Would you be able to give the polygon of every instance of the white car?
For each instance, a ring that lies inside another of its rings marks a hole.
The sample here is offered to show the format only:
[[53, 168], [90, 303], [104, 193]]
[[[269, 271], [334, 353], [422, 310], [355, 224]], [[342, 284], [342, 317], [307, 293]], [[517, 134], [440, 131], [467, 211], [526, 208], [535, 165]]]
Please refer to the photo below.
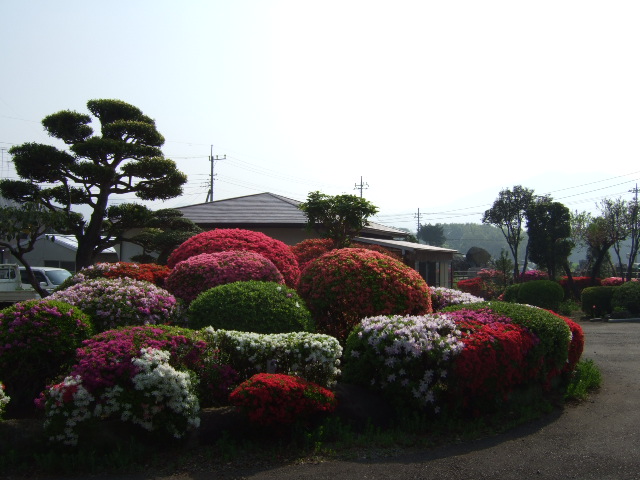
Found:
[[[60, 268], [48, 267], [31, 267], [37, 281], [48, 291], [52, 291], [72, 275], [68, 270]], [[23, 288], [28, 289], [33, 289], [29, 281], [25, 267], [21, 266], [19, 269]]]

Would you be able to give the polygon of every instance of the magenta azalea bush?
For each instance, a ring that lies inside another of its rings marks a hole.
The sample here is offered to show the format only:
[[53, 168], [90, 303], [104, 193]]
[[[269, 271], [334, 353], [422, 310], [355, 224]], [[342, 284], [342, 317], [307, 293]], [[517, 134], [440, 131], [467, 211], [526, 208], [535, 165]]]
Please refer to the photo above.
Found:
[[92, 333], [90, 318], [78, 308], [63, 302], [47, 299], [19, 303], [0, 311], [0, 372], [6, 385], [7, 393], [12, 399], [10, 410], [17, 415], [32, 412], [34, 408], [33, 402], [41, 390], [63, 370], [71, 365], [74, 359], [75, 349], [80, 346], [82, 341], [90, 337]]
[[193, 256], [176, 264], [167, 278], [165, 283], [167, 290], [176, 296], [188, 302], [193, 301], [200, 293], [216, 286], [240, 281], [257, 280], [284, 284], [284, 278], [272, 261], [257, 252], [239, 250], [220, 252], [210, 254], [206, 253]]
[[179, 369], [195, 371], [199, 379], [199, 395], [201, 404], [206, 407], [226, 404], [228, 395], [238, 378], [237, 373], [222, 360], [218, 350], [211, 347], [198, 332], [185, 328], [166, 326], [132, 326], [103, 332], [83, 342], [76, 355], [76, 364], [71, 368], [70, 375], [82, 377], [84, 386], [94, 395], [98, 395], [107, 388], [114, 386], [130, 379], [136, 373], [132, 361], [143, 348], [152, 348], [169, 352], [170, 356], [170, 364]]
[[173, 268], [180, 262], [190, 257], [204, 253], [210, 253], [239, 250], [252, 251], [260, 254], [273, 262], [282, 275], [287, 286], [295, 288], [299, 280], [300, 272], [296, 258], [289, 246], [260, 232], [241, 229], [216, 229], [198, 234], [188, 239], [174, 250], [167, 260], [168, 267]]
[[314, 318], [319, 332], [332, 335], [341, 340], [345, 340], [349, 332], [363, 317], [388, 314], [424, 314], [432, 311], [429, 288], [424, 280], [415, 270], [388, 256], [371, 250], [355, 248], [347, 248], [330, 251], [308, 265], [302, 275], [298, 289], [301, 296], [306, 302]]
[[126, 325], [169, 324], [180, 321], [181, 310], [177, 304], [175, 297], [167, 291], [149, 282], [125, 278], [115, 279], [93, 279], [72, 286], [54, 293], [47, 298], [66, 302], [79, 308], [91, 317], [95, 331], [99, 332]]

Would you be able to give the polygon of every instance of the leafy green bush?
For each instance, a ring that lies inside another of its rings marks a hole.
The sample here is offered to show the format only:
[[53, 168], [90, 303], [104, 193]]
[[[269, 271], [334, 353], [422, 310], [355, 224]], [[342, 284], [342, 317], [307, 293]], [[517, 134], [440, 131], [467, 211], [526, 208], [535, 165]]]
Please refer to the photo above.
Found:
[[518, 303], [518, 294], [520, 287], [523, 284], [514, 284], [507, 287], [504, 293], [504, 298], [503, 296], [504, 301], [514, 303]]
[[615, 289], [620, 288], [621, 287], [607, 286], [596, 286], [594, 287], [588, 287], [583, 289], [581, 295], [581, 308], [584, 313], [593, 317], [598, 317], [612, 313], [612, 300]]
[[634, 315], [640, 314], [640, 282], [627, 282], [617, 287], [613, 287], [614, 289], [611, 301], [611, 305], [612, 309], [623, 309]]
[[595, 364], [592, 359], [589, 359], [578, 363], [574, 372], [573, 373], [565, 394], [565, 399], [572, 400], [577, 400], [581, 401], [586, 399], [591, 391], [597, 390], [600, 387], [602, 380], [601, 374], [598, 368]]
[[199, 329], [208, 326], [218, 329], [223, 329], [262, 333], [280, 333], [300, 331], [313, 331], [313, 323], [311, 315], [304, 302], [294, 290], [274, 282], [251, 281], [235, 282], [214, 287], [200, 294], [190, 305], [187, 314], [190, 328]]
[[564, 290], [557, 282], [549, 280], [535, 280], [520, 284], [517, 295], [517, 302], [523, 304], [535, 306], [546, 309], [557, 311], [564, 297]]
[[90, 337], [92, 333], [90, 318], [79, 309], [61, 301], [45, 300], [34, 300], [17, 304], [0, 311], [0, 371], [6, 386], [6, 392], [12, 400], [8, 407], [8, 414], [15, 415], [31, 414], [34, 409], [33, 401], [49, 382], [58, 376], [64, 368], [70, 367], [75, 357], [76, 348], [80, 347], [82, 341]]

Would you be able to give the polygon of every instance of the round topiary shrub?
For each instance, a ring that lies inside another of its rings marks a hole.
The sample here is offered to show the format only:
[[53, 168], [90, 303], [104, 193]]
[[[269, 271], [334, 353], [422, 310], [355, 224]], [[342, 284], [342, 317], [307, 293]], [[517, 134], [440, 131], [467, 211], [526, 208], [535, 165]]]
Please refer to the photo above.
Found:
[[63, 302], [47, 299], [19, 303], [0, 311], [0, 369], [7, 393], [12, 399], [8, 409], [10, 415], [20, 415], [33, 413], [34, 407], [33, 401], [49, 382], [71, 365], [75, 357], [75, 351], [83, 341], [92, 335], [91, 319], [78, 308]]
[[125, 278], [115, 279], [95, 279], [86, 281], [54, 293], [48, 298], [63, 301], [78, 307], [91, 317], [95, 331], [99, 332], [122, 326], [133, 325], [160, 324], [169, 324], [181, 320], [180, 315], [181, 311], [174, 296], [167, 291], [149, 282]]
[[341, 341], [345, 340], [350, 330], [364, 317], [379, 315], [418, 315], [432, 312], [431, 297], [427, 283], [416, 271], [389, 256], [370, 250], [354, 248], [346, 248], [328, 252], [307, 266], [301, 278], [298, 290], [309, 306], [319, 332], [335, 336]]
[[245, 250], [259, 253], [273, 262], [281, 273], [287, 286], [294, 288], [299, 280], [300, 272], [297, 261], [290, 247], [285, 244], [262, 233], [241, 229], [216, 229], [198, 234], [190, 238], [174, 250], [167, 260], [168, 267], [173, 268], [177, 263], [190, 257], [204, 253], [211, 253], [236, 250]]
[[518, 301], [518, 295], [520, 288], [522, 284], [514, 284], [509, 286], [505, 289], [505, 291], [503, 296], [503, 300], [506, 302], [517, 303]]
[[627, 282], [617, 287], [614, 287], [613, 294], [611, 301], [612, 311], [618, 310], [625, 311], [636, 317], [640, 312], [640, 282]]
[[311, 262], [322, 255], [330, 251], [334, 248], [335, 243], [332, 239], [324, 238], [315, 238], [311, 239], [306, 239], [290, 248], [296, 257], [301, 271]]
[[612, 303], [614, 292], [619, 287], [609, 286], [596, 286], [594, 287], [587, 287], [582, 290], [581, 295], [581, 310], [586, 314], [592, 317], [599, 317], [613, 312]]
[[300, 331], [313, 331], [313, 323], [311, 315], [304, 302], [295, 291], [285, 286], [272, 282], [251, 281], [236, 282], [215, 287], [200, 294], [190, 305], [187, 313], [189, 326], [197, 330], [211, 325], [215, 329], [219, 329], [261, 333], [284, 333]]
[[192, 301], [202, 292], [219, 285], [241, 281], [256, 280], [284, 284], [283, 276], [272, 262], [259, 253], [248, 251], [227, 251], [217, 253], [196, 255], [176, 264], [166, 281], [166, 288], [176, 296], [188, 302]]
[[555, 311], [559, 309], [560, 304], [564, 298], [564, 291], [560, 284], [554, 281], [548, 280], [533, 280], [522, 284], [518, 290], [517, 297], [518, 303], [530, 305]]

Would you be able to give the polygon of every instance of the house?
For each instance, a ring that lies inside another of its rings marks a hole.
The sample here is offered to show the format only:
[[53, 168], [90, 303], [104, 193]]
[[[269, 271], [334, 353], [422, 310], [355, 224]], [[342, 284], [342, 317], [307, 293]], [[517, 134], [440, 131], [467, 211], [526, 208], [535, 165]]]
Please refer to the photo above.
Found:
[[[205, 230], [217, 228], [239, 228], [262, 232], [289, 245], [294, 245], [306, 239], [319, 237], [317, 233], [307, 229], [307, 218], [303, 211], [298, 208], [302, 202], [267, 192], [257, 194], [220, 200], [177, 208], [183, 215]], [[448, 249], [413, 243], [406, 241], [407, 232], [370, 221], [368, 226], [363, 229], [356, 241], [380, 245], [400, 253], [406, 264], [416, 269], [431, 286], [452, 286], [451, 263], [456, 250]]]

